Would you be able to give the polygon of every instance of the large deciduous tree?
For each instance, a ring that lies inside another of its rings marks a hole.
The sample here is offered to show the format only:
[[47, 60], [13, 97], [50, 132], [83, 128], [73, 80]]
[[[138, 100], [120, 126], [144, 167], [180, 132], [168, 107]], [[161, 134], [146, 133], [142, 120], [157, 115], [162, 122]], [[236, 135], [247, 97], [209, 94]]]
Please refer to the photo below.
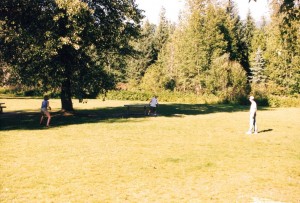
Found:
[[133, 37], [138, 35], [139, 22], [142, 16], [140, 10], [138, 10], [134, 0], [121, 0], [117, 1], [97, 0], [2, 0], [0, 4], [0, 41], [1, 55], [4, 61], [11, 65], [21, 78], [21, 82], [25, 85], [38, 87], [44, 90], [56, 89], [60, 89], [61, 97], [62, 109], [69, 111], [73, 110], [72, 97], [79, 94], [90, 96], [96, 96], [101, 90], [110, 88], [113, 84], [113, 78], [111, 72], [105, 68], [109, 62], [109, 57], [115, 54], [129, 54], [131, 50], [128, 42]]

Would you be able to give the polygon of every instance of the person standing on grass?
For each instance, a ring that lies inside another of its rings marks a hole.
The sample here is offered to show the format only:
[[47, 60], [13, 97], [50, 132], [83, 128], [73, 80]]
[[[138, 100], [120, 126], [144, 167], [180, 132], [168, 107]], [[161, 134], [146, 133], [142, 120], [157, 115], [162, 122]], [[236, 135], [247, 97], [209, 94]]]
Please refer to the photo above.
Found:
[[254, 102], [254, 97], [252, 96], [250, 96], [249, 101], [251, 102], [250, 111], [250, 123], [249, 130], [245, 133], [248, 134], [252, 134], [252, 130], [254, 130], [254, 134], [257, 134], [258, 132], [257, 120], [256, 119], [257, 105], [255, 101]]
[[151, 112], [154, 116], [158, 115], [156, 113], [156, 109], [158, 106], [158, 98], [157, 100], [158, 96], [154, 96], [150, 101], [149, 106], [150, 104], [150, 108], [148, 114], [149, 116]]
[[45, 114], [48, 119], [47, 120], [46, 126], [49, 127], [50, 122], [51, 118], [51, 116], [48, 110], [48, 109], [51, 110], [51, 107], [49, 105], [49, 98], [48, 96], [44, 96], [44, 99], [41, 106], [41, 114], [40, 125], [42, 125], [44, 117]]

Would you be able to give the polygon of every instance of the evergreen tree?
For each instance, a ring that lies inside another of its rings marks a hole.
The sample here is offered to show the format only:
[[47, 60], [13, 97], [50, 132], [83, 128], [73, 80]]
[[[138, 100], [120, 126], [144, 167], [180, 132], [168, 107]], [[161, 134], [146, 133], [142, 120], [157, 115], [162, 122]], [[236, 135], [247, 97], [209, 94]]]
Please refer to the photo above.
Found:
[[169, 21], [167, 20], [166, 16], [166, 12], [165, 8], [162, 8], [160, 14], [160, 18], [159, 23], [157, 27], [155, 32], [154, 43], [155, 48], [156, 52], [156, 60], [158, 55], [158, 54], [163, 47], [166, 43], [169, 38], [169, 37], [171, 30], [171, 25]]
[[269, 82], [274, 86], [273, 92], [280, 94], [299, 94], [300, 84], [300, 56], [300, 37], [299, 33], [300, 25], [298, 16], [299, 10], [299, 4], [295, 4], [290, 1], [286, 1], [279, 7], [275, 3], [275, 12], [272, 17], [272, 21], [268, 33], [269, 36], [267, 40], [266, 59], [267, 64], [266, 71], [268, 78]]
[[127, 66], [126, 70], [127, 72], [126, 74], [127, 82], [129, 82], [132, 87], [137, 87], [145, 73], [148, 67], [156, 61], [157, 57], [157, 51], [156, 51], [154, 42], [156, 26], [148, 21], [146, 21], [143, 25], [141, 30], [140, 37], [136, 40], [132, 42], [133, 46], [136, 51], [135, 55], [133, 57], [129, 57], [127, 60]]
[[250, 74], [250, 56], [253, 51], [252, 46], [252, 41], [256, 28], [253, 18], [252, 19], [251, 14], [249, 10], [247, 16], [247, 17], [242, 30], [241, 36], [241, 45], [240, 49], [242, 56], [241, 61], [240, 61], [242, 65], [248, 74]]
[[239, 29], [239, 18], [237, 17], [231, 20], [232, 13], [226, 15], [226, 10], [220, 6], [216, 6], [206, 1], [195, 0], [195, 1], [190, 0], [188, 3], [188, 9], [179, 24], [171, 36], [169, 41], [159, 54], [158, 64], [156, 62], [156, 69], [161, 68], [164, 79], [160, 81], [163, 82], [163, 86], [168, 89], [180, 91], [195, 91], [195, 89], [205, 90], [207, 78], [210, 77], [209, 73], [213, 61], [228, 51], [232, 57], [238, 58], [238, 37], [235, 33], [235, 29]]
[[138, 53], [135, 57], [130, 59], [128, 65], [128, 80], [131, 86], [137, 88], [148, 69], [151, 65], [157, 62], [159, 52], [162, 50], [169, 38], [169, 36], [172, 30], [172, 26], [166, 18], [165, 14], [165, 10], [163, 7], [160, 14], [160, 18], [158, 26], [149, 23], [149, 21], [146, 21], [142, 28], [141, 36], [135, 43], [134, 41], [134, 46], [138, 52]]
[[[165, 60], [167, 64], [166, 66], [173, 74], [169, 81], [174, 84], [175, 83], [171, 81], [175, 81], [176, 89], [180, 91], [194, 91], [197, 87], [204, 88], [205, 86], [206, 71], [209, 70], [212, 60], [226, 52], [226, 42], [220, 28], [221, 20], [220, 10], [211, 4], [204, 5], [205, 1], [201, 2], [197, 1], [193, 2], [191, 1], [190, 9], [187, 14], [188, 16], [184, 22], [176, 29], [172, 40], [168, 46], [168, 51], [169, 55], [164, 55], [170, 58]], [[194, 7], [193, 6], [195, 2], [199, 5]]]
[[256, 56], [253, 62], [252, 63], [250, 68], [251, 72], [251, 76], [249, 76], [251, 82], [255, 84], [265, 84], [266, 80], [266, 77], [264, 73], [265, 66], [265, 62], [263, 58], [262, 50], [259, 47], [256, 53]]
[[256, 51], [259, 49], [264, 52], [265, 51], [267, 47], [266, 43], [268, 34], [267, 31], [267, 24], [265, 18], [263, 17], [261, 21], [262, 22], [259, 28], [256, 28], [254, 31], [251, 43], [252, 50], [253, 50], [250, 54], [250, 61], [251, 61], [255, 58], [256, 54]]
[[226, 12], [224, 16], [224, 20], [223, 24], [221, 24], [222, 28], [222, 32], [224, 35], [225, 39], [227, 42], [227, 47], [226, 52], [230, 54], [230, 59], [232, 60], [241, 61], [242, 57], [240, 48], [241, 46], [240, 40], [242, 31], [242, 21], [241, 23], [240, 18], [238, 15], [237, 7], [233, 0], [228, 0], [227, 4], [226, 5]]

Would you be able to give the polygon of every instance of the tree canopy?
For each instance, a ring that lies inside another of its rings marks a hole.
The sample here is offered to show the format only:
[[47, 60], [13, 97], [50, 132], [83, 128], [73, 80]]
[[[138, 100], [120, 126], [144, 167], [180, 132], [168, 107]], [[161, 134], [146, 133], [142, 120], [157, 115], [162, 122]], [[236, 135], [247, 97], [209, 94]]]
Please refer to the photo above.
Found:
[[45, 0], [41, 1], [27, 0], [2, 0], [0, 3], [0, 37], [1, 55], [4, 61], [11, 65], [18, 74], [20, 83], [45, 90], [56, 89], [60, 89], [61, 93], [62, 109], [69, 110], [73, 110], [71, 98], [75, 95], [80, 94], [88, 96], [96, 95], [103, 89], [110, 89], [113, 85], [113, 78], [108, 70], [105, 69], [105, 64], [111, 63], [107, 55], [123, 55], [131, 53], [132, 48], [129, 44], [129, 40], [138, 35], [140, 19], [142, 18], [141, 12], [133, 0], [108, 1], [96, 0]]

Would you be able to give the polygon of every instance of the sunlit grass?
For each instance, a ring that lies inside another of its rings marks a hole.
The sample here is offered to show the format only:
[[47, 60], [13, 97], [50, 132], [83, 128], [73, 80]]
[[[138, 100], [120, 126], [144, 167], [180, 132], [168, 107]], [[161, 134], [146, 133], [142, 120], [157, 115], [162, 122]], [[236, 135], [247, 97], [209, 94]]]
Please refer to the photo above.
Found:
[[[54, 117], [49, 129], [38, 125], [38, 113], [19, 118], [30, 120], [4, 122], [4, 119], [15, 119], [12, 113], [19, 112], [38, 112], [41, 100], [2, 100], [7, 104], [6, 114], [0, 115], [1, 126], [0, 135], [0, 172], [1, 176], [0, 197], [1, 202], [251, 202], [261, 199], [285, 202], [300, 202], [300, 181], [300, 108], [274, 109], [259, 109], [258, 120], [260, 131], [258, 135], [249, 136], [245, 134], [248, 127], [248, 107], [235, 106], [189, 106], [182, 107], [171, 104], [162, 105], [158, 117], [130, 117], [122, 116], [124, 112], [122, 107], [127, 101], [109, 101], [89, 100], [87, 104], [80, 104], [74, 100], [74, 107], [86, 116], [58, 116], [60, 100], [50, 100]], [[11, 125], [6, 130], [4, 124]], [[76, 119], [73, 123], [67, 119]], [[31, 125], [27, 130], [25, 124]]]

